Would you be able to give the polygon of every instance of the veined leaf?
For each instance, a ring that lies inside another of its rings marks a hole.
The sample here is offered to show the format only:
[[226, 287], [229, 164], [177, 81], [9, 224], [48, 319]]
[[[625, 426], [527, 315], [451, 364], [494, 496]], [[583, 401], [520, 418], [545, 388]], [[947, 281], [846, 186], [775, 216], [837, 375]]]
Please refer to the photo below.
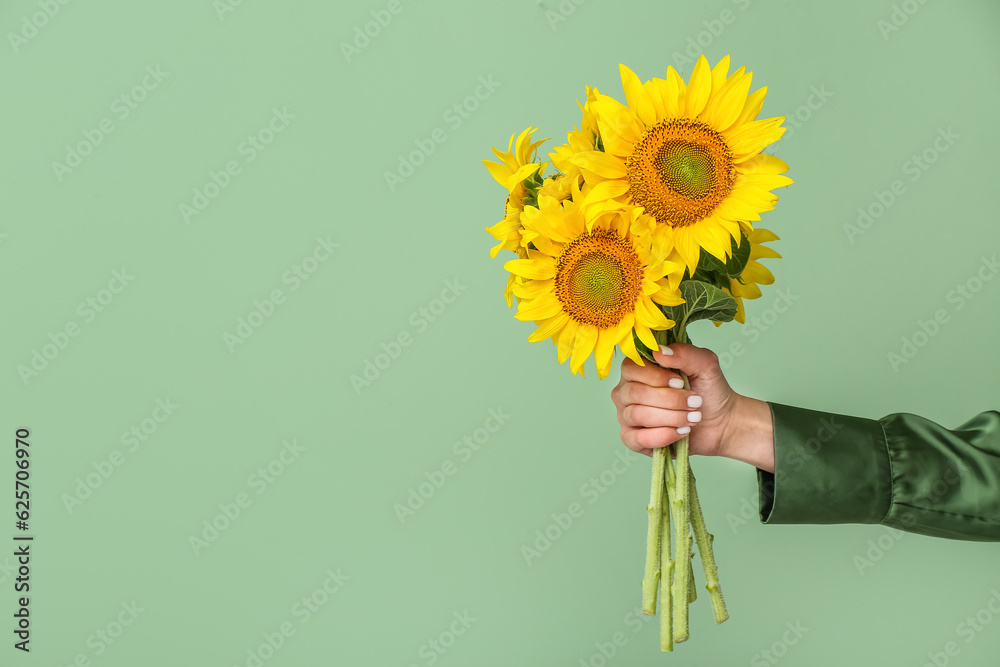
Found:
[[721, 289], [709, 283], [698, 280], [685, 280], [680, 283], [681, 296], [685, 299], [685, 303], [677, 306], [660, 306], [667, 317], [675, 321], [680, 329], [686, 333], [686, 326], [694, 321], [704, 319], [720, 322], [725, 322], [733, 320], [737, 311], [737, 303], [733, 297]]

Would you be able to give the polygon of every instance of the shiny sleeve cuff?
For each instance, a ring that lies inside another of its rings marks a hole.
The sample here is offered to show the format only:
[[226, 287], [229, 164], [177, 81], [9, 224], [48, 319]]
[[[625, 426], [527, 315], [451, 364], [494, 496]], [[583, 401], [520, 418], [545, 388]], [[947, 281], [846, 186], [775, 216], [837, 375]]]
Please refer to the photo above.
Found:
[[892, 474], [887, 439], [881, 423], [875, 420], [815, 411], [776, 403], [769, 403], [774, 428], [775, 473], [757, 469], [760, 519], [763, 524], [826, 524], [849, 523], [878, 524], [887, 516], [892, 500]]

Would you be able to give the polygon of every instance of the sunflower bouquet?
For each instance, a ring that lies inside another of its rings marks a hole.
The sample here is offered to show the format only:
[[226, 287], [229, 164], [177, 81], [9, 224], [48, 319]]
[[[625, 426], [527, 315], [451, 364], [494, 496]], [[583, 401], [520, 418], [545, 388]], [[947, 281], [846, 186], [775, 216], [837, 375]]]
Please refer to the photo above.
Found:
[[[507, 191], [504, 219], [486, 229], [497, 241], [490, 256], [507, 249], [518, 255], [503, 265], [509, 274], [504, 295], [509, 307], [517, 300], [516, 318], [537, 324], [528, 341], [553, 340], [560, 365], [568, 359], [571, 372], [581, 375], [592, 352], [600, 380], [609, 375], [616, 347], [636, 364], [655, 363], [651, 351], [677, 341], [689, 343], [687, 327], [696, 320], [745, 322], [743, 300], [760, 297], [759, 284], [771, 284], [774, 276], [756, 260], [780, 255], [763, 245], [778, 236], [754, 224], [779, 199], [771, 190], [791, 184], [784, 161], [761, 152], [784, 133], [783, 117], [758, 119], [767, 87], [750, 92], [752, 73], [741, 68], [730, 74], [729, 55], [712, 67], [702, 55], [687, 82], [670, 66], [665, 77], [642, 82], [630, 68], [620, 65], [625, 104], [588, 86], [580, 127], [568, 132], [567, 141], [548, 154], [555, 171], [547, 176], [548, 163], [537, 160], [536, 149], [547, 140], [531, 141], [535, 127], [511, 137], [506, 151], [492, 149], [499, 162], [483, 160], [492, 175]], [[655, 614], [660, 595], [661, 650], [668, 651], [689, 637], [688, 606], [697, 596], [693, 581], [693, 543], [698, 545], [716, 624], [728, 619], [712, 548], [713, 535], [707, 531], [689, 462], [688, 435], [671, 445], [655, 449], [648, 517], [647, 555], [642, 587], [644, 613]]]

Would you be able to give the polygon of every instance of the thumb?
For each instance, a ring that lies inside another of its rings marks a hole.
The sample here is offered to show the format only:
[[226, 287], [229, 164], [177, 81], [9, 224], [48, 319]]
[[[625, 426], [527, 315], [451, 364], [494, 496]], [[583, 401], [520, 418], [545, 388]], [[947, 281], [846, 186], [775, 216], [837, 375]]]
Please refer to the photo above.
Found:
[[709, 349], [679, 342], [666, 346], [661, 346], [659, 350], [653, 352], [654, 358], [661, 366], [682, 371], [688, 376], [691, 384], [716, 381], [723, 377], [717, 355]]

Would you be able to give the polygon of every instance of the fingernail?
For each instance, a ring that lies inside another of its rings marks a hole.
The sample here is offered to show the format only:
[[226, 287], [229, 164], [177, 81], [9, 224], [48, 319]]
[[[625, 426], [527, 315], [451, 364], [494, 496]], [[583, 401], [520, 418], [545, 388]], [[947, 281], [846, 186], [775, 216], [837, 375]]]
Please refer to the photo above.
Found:
[[683, 435], [688, 434], [691, 430], [689, 426], [684, 426], [676, 429], [678, 434]]
[[693, 411], [688, 414], [688, 421], [694, 423], [700, 422], [702, 417], [701, 411]]
[[684, 383], [682, 379], [678, 378], [671, 378], [668, 382], [668, 386], [672, 388], [679, 389], [684, 389]]
[[693, 408], [697, 408], [701, 407], [702, 403], [702, 398], [697, 395], [692, 395], [688, 397], [687, 402], [688, 407]]
[[661, 345], [659, 349], [661, 353], [667, 356], [673, 356], [674, 352], [669, 347]]

